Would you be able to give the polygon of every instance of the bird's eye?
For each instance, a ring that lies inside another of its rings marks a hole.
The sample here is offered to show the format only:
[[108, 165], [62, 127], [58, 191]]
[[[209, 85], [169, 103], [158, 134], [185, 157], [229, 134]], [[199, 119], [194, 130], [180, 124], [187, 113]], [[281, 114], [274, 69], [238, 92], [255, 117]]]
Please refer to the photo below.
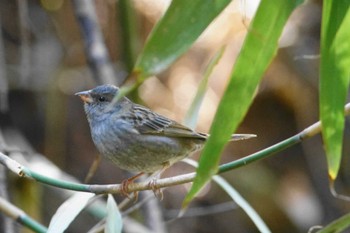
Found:
[[102, 96], [101, 96], [98, 98], [99, 102], [103, 102], [106, 101], [106, 97]]

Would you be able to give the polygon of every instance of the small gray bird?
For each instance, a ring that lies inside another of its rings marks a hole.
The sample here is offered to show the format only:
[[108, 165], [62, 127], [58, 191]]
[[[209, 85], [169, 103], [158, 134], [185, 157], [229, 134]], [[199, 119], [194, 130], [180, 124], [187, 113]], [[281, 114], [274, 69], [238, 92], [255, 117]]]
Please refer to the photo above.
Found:
[[[92, 138], [95, 145], [100, 153], [121, 168], [129, 171], [141, 173], [154, 173], [158, 171], [162, 171], [166, 168], [190, 155], [194, 152], [201, 149], [208, 137], [209, 134], [199, 133], [185, 126], [156, 113], [145, 107], [131, 102], [128, 98], [123, 97], [117, 101], [113, 100], [118, 94], [119, 89], [112, 85], [102, 85], [91, 90], [75, 93], [84, 101], [84, 107], [90, 127]], [[247, 139], [256, 136], [251, 134], [236, 134], [231, 137], [231, 141]]]

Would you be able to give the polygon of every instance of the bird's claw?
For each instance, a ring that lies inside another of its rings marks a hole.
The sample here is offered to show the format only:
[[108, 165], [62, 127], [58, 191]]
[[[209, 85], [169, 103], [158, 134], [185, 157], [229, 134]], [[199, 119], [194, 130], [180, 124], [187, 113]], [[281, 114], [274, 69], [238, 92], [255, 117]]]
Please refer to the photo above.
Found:
[[138, 198], [138, 191], [134, 191], [133, 194], [135, 195], [131, 196], [130, 194], [129, 187], [130, 184], [134, 182], [134, 180], [138, 178], [144, 174], [142, 173], [140, 173], [136, 175], [122, 181], [121, 186], [121, 194], [126, 197], [130, 199], [134, 198], [134, 202], [137, 202]]
[[152, 178], [154, 179], [151, 179], [149, 183], [149, 187], [150, 187], [156, 197], [161, 201], [162, 201], [164, 196], [163, 195], [163, 191], [158, 187], [157, 186], [157, 178]]

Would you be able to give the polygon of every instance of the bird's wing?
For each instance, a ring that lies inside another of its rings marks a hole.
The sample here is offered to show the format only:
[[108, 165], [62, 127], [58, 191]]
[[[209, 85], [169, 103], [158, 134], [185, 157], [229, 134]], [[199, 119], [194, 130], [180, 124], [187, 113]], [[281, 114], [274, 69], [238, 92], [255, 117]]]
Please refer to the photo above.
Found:
[[186, 137], [193, 138], [206, 139], [207, 135], [202, 133], [198, 133], [187, 127], [165, 117], [153, 112], [146, 108], [139, 105], [134, 105], [132, 109], [134, 118], [128, 120], [132, 120], [136, 130], [137, 130], [142, 134], [147, 134], [162, 135], [172, 137]]

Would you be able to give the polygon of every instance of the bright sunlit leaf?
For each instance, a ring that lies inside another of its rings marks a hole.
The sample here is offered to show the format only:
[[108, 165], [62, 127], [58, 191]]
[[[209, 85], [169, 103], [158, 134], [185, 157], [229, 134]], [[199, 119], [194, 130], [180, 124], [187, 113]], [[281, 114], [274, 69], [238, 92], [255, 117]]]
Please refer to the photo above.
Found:
[[116, 203], [112, 195], [110, 194], [108, 195], [107, 204], [107, 216], [106, 220], [105, 233], [118, 233], [122, 232], [122, 217], [120, 213]]
[[134, 69], [134, 73], [140, 77], [146, 77], [153, 74], [156, 74], [166, 69], [170, 65], [189, 48], [207, 27], [216, 17], [231, 1], [229, 0], [212, 0], [208, 1], [198, 0], [173, 0], [165, 14], [152, 31], [148, 39], [142, 52], [136, 62]]
[[60, 233], [64, 232], [71, 223], [76, 217], [85, 207], [90, 199], [96, 195], [92, 193], [79, 192], [77, 192], [68, 199], [59, 207], [54, 215], [51, 220], [49, 226], [47, 233]]
[[225, 48], [223, 46], [215, 55], [211, 60], [208, 66], [207, 67], [203, 77], [198, 87], [198, 89], [193, 101], [185, 117], [184, 122], [185, 125], [191, 128], [195, 128], [198, 118], [199, 111], [206, 92], [210, 75], [211, 75], [214, 68], [222, 56]]
[[217, 172], [220, 159], [220, 155], [224, 147], [231, 135], [236, 129], [246, 113], [253, 99], [254, 93], [262, 76], [275, 55], [278, 47], [278, 40], [285, 24], [290, 15], [300, 1], [284, 0], [277, 1], [273, 0], [262, 0], [251, 24], [243, 46], [234, 66], [229, 83], [220, 103], [210, 131], [211, 136], [205, 146], [201, 155], [200, 162], [195, 180], [190, 191], [184, 200], [183, 207], [187, 207], [189, 203], [201, 189], [211, 178]]
[[344, 114], [344, 107], [348, 90], [350, 78], [350, 30], [350, 9], [349, 11], [350, 1], [339, 1], [325, 0], [323, 4], [322, 35], [321, 33], [321, 53], [320, 84], [320, 116], [322, 124], [322, 134], [327, 156], [329, 176], [331, 180], [335, 180], [339, 170], [341, 160], [343, 132], [345, 123]]

